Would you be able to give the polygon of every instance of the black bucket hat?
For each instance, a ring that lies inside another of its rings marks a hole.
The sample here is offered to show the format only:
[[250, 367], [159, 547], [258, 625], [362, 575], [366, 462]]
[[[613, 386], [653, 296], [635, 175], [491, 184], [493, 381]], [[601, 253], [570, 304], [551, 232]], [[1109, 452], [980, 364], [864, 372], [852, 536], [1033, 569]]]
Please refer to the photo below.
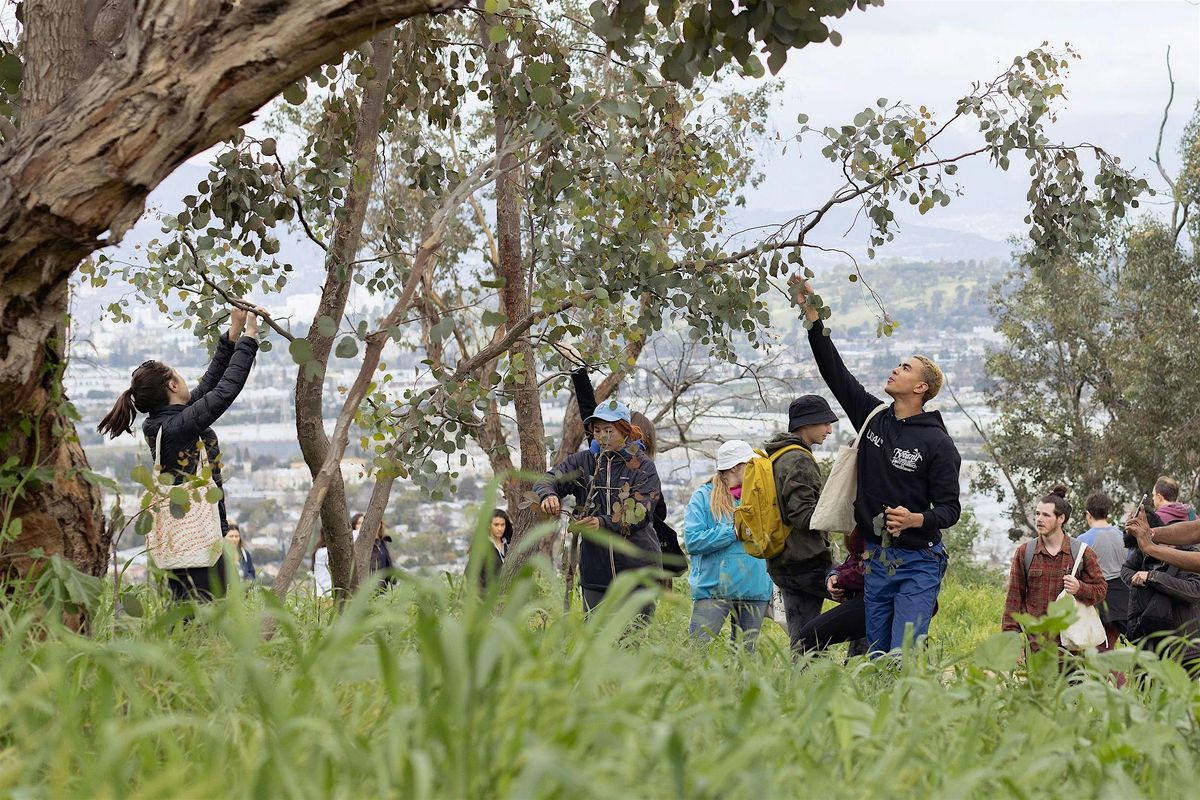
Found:
[[804, 395], [792, 401], [788, 409], [789, 421], [789, 431], [807, 425], [829, 423], [837, 423], [837, 417], [823, 397], [816, 395]]

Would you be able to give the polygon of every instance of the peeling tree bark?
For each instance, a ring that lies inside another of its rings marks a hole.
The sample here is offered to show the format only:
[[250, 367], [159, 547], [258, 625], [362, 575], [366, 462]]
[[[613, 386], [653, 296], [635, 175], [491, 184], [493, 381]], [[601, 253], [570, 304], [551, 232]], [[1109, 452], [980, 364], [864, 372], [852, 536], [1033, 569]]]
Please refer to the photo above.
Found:
[[[30, 92], [47, 108], [43, 116], [27, 115], [17, 136], [0, 150], [0, 407], [9, 421], [25, 416], [39, 421], [38, 462], [56, 464], [55, 485], [32, 486], [14, 511], [26, 525], [19, 540], [4, 545], [3, 559], [21, 567], [16, 555], [35, 547], [63, 554], [85, 572], [103, 574], [108, 543], [96, 492], [77, 472], [86, 462], [70, 422], [47, 413], [61, 387], [59, 349], [50, 345], [66, 313], [68, 281], [83, 258], [122, 237], [143, 213], [146, 195], [187, 158], [228, 137], [260, 107], [294, 81], [375, 33], [408, 17], [464, 7], [461, 0], [141, 0], [124, 26], [114, 58], [103, 59], [82, 81], [73, 79], [64, 95], [54, 99], [31, 78]], [[33, 464], [32, 437], [10, 436], [0, 439], [0, 463], [15, 455], [23, 466]], [[34, 47], [28, 54], [27, 76], [55, 70], [54, 39], [39, 52], [34, 31]], [[66, 8], [81, 17], [80, 3], [34, 2], [26, 4], [31, 29], [38, 27], [36, 6]], [[94, 38], [100, 36], [100, 21], [112, 26], [106, 2], [96, 11]], [[59, 20], [64, 29], [74, 20]]]
[[[354, 164], [355, 178], [351, 182], [326, 258], [326, 277], [318, 307], [307, 335], [313, 358], [313, 368], [304, 367], [299, 370], [295, 392], [295, 406], [298, 440], [306, 463], [313, 477], [319, 473], [329, 448], [329, 439], [325, 431], [323, 413], [324, 383], [334, 338], [321, 333], [319, 320], [327, 316], [339, 325], [344, 313], [354, 274], [353, 260], [360, 246], [364, 221], [376, 174], [378, 142], [388, 85], [392, 75], [395, 47], [395, 31], [389, 29], [375, 34], [370, 64], [375, 74], [365, 89], [356, 122], [355, 136], [350, 156]], [[329, 555], [330, 572], [335, 590], [344, 592], [350, 589], [354, 559], [344, 482], [339, 471], [333, 478], [321, 508], [321, 522]]]

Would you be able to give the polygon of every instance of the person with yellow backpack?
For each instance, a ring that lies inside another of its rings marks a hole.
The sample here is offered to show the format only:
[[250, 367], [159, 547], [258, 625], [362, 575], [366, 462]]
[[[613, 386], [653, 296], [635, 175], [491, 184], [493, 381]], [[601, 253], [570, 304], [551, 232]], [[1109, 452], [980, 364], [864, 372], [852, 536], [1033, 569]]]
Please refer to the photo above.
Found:
[[824, 442], [837, 418], [825, 399], [816, 395], [804, 395], [791, 402], [788, 413], [788, 431], [765, 443], [763, 452], [746, 466], [741, 504], [735, 514], [735, 527], [747, 553], [767, 561], [768, 573], [783, 597], [788, 633], [794, 651], [800, 646], [800, 634], [805, 625], [820, 614], [824, 600], [830, 597], [826, 583], [833, 564], [827, 533], [810, 529], [809, 523], [822, 489], [822, 475], [811, 449]]
[[731, 639], [740, 637], [747, 650], [752, 652], [772, 594], [771, 581], [761, 560], [749, 556], [735, 534], [733, 520], [742, 495], [744, 471], [747, 464], [755, 459], [755, 453], [747, 441], [731, 440], [722, 444], [716, 454], [716, 473], [693, 494], [687, 506], [684, 523], [684, 544], [690, 557], [689, 582], [693, 603], [688, 635], [699, 642], [706, 643], [721, 632], [727, 617], [731, 619]]

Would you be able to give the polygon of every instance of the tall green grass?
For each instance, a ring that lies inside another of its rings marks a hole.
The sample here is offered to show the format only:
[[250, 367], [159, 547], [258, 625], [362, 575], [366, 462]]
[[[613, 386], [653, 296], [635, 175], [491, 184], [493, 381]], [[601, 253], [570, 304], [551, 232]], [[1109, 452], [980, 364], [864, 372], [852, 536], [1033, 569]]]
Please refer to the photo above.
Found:
[[[1120, 653], [1086, 659], [1068, 676], [1043, 660], [1018, 669], [1012, 638], [995, 638], [1003, 596], [997, 576], [953, 567], [927, 647], [896, 664], [828, 656], [792, 663], [782, 631], [770, 621], [757, 651], [749, 656], [721, 640], [699, 648], [685, 637], [690, 605], [684, 593], [663, 596], [648, 627], [630, 625], [645, 598], [625, 575], [592, 619], [561, 611], [561, 588], [543, 564], [543, 574], [481, 599], [459, 581], [405, 579], [385, 596], [357, 596], [340, 615], [322, 601], [297, 596], [285, 606], [259, 591], [201, 608], [193, 621], [147, 597], [141, 619], [97, 610], [91, 639], [50, 627], [31, 614], [5, 620], [0, 653], [0, 796], [24, 798], [277, 798], [488, 798], [1067, 797], [1176, 797], [1192, 791], [1198, 748], [1196, 686], [1177, 665], [1147, 660], [1137, 681], [1119, 690], [1107, 679], [1110, 669], [1132, 670], [1132, 656]], [[279, 623], [273, 639], [260, 635], [269, 616]]]

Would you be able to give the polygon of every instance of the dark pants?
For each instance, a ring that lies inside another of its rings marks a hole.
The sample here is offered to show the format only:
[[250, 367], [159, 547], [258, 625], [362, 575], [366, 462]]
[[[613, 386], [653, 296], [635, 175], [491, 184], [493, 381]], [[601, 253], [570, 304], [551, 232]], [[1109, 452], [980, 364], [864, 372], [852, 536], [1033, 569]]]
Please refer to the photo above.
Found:
[[[590, 589], [586, 587], [581, 587], [582, 600], [585, 613], [590, 613], [604, 599], [606, 592], [605, 590]], [[655, 603], [652, 601], [644, 606], [639, 613], [639, 616], [647, 620], [653, 615], [655, 608]]]
[[861, 655], [866, 653], [866, 619], [864, 598], [860, 596], [845, 601], [813, 619], [801, 629], [796, 649], [800, 652], [813, 652], [822, 651], [832, 645], [847, 642], [851, 642], [850, 655]]
[[800, 634], [803, 628], [820, 614], [823, 603], [828, 596], [825, 587], [825, 582], [828, 572], [828, 564], [824, 564], [816, 570], [771, 574], [772, 580], [780, 590], [783, 599], [788, 633], [793, 651], [799, 646]]
[[166, 571], [172, 602], [194, 601], [205, 602], [224, 596], [226, 588], [225, 579], [225, 559], [223, 554], [212, 567], [189, 568]]

